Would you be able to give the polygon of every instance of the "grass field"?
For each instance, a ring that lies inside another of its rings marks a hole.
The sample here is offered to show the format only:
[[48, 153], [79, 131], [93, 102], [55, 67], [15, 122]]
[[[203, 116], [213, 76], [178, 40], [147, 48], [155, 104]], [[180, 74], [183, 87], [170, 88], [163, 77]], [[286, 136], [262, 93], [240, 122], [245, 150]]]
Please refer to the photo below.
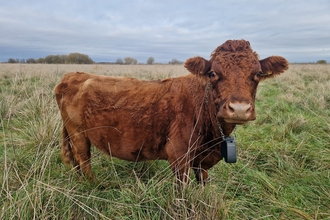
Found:
[[61, 138], [61, 122], [53, 92], [54, 87], [65, 73], [71, 71], [82, 71], [117, 76], [127, 75], [145, 79], [149, 79], [180, 76], [187, 73], [183, 66], [171, 65], [136, 65], [132, 66], [102, 65], [86, 65], [0, 64], [0, 201], [0, 219], [203, 219], [330, 219], [330, 65], [290, 65], [290, 70], [278, 77], [260, 84], [256, 102], [258, 119], [238, 128], [236, 134], [236, 141], [238, 145], [238, 162], [234, 164], [227, 164], [222, 161], [209, 171], [210, 179], [205, 187], [198, 185], [194, 180], [181, 192], [174, 183], [173, 175], [166, 161], [153, 161], [142, 163], [132, 163], [108, 157], [93, 148], [92, 167], [97, 178], [96, 182], [90, 182], [79, 176], [71, 169], [63, 165], [59, 157]]

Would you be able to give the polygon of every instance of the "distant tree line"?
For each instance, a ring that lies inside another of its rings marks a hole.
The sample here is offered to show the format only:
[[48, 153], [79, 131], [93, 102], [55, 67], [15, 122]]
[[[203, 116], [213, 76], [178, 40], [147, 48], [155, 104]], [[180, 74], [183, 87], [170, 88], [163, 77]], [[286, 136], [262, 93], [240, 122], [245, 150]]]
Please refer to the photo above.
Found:
[[175, 58], [173, 58], [170, 62], [169, 60], [169, 64], [183, 64], [183, 62], [178, 60]]
[[[125, 57], [124, 59], [120, 58], [117, 58], [116, 62], [115, 60], [115, 64], [121, 64], [130, 65], [134, 65], [138, 63], [137, 59], [130, 57]], [[150, 64], [148, 65], [154, 64], [155, 59], [153, 57], [149, 57], [146, 62], [146, 64]]]
[[26, 63], [26, 60], [25, 59], [21, 59], [15, 58], [17, 59], [11, 58], [9, 58], [8, 61], [8, 63]]
[[49, 55], [44, 58], [39, 58], [37, 59], [31, 58], [24, 60], [26, 59], [18, 59], [10, 58], [8, 59], [8, 63], [38, 63], [57, 64], [93, 64], [94, 62], [88, 55], [79, 53], [71, 53], [68, 55]]
[[[7, 62], [10, 63], [36, 63], [57, 64], [91, 64], [95, 63], [88, 55], [79, 53], [71, 53], [68, 55], [49, 55], [43, 58], [33, 59], [35, 58], [21, 59], [9, 58]], [[114, 62], [116, 64], [130, 65], [134, 65], [138, 64], [138, 60], [132, 57], [125, 57], [124, 59], [120, 58], [116, 58], [118, 59]], [[151, 65], [155, 63], [155, 59], [153, 57], [150, 57], [146, 59], [146, 64]], [[183, 64], [183, 62], [178, 60], [174, 57], [172, 60], [167, 63], [172, 64]], [[101, 64], [104, 63], [111, 63], [113, 64], [113, 62], [100, 62]]]

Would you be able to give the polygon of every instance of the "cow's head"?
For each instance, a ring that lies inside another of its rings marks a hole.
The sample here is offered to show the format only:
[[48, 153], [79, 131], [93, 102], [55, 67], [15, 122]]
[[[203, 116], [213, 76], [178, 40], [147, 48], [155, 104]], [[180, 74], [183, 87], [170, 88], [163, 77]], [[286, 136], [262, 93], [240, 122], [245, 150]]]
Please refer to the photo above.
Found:
[[217, 109], [217, 118], [222, 122], [233, 124], [242, 124], [256, 118], [255, 109], [254, 105], [257, 87], [259, 82], [266, 79], [274, 77], [288, 69], [288, 62], [285, 58], [278, 56], [273, 56], [260, 60], [257, 53], [252, 50], [248, 41], [242, 40], [229, 40], [215, 49], [212, 53], [209, 61], [201, 57], [196, 57], [188, 59], [185, 63], [185, 67], [193, 74], [203, 77], [208, 78], [211, 85], [212, 91]]

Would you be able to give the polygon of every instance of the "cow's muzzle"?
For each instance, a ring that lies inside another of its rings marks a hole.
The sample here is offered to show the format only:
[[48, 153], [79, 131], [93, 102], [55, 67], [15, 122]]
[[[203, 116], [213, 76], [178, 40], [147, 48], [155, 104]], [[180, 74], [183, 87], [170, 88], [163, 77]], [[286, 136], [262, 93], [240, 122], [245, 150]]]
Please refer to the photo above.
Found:
[[227, 123], [243, 124], [248, 121], [255, 120], [255, 114], [254, 105], [250, 103], [246, 102], [232, 101], [227, 101], [222, 107], [221, 105], [220, 112], [219, 110], [217, 117], [225, 121]]

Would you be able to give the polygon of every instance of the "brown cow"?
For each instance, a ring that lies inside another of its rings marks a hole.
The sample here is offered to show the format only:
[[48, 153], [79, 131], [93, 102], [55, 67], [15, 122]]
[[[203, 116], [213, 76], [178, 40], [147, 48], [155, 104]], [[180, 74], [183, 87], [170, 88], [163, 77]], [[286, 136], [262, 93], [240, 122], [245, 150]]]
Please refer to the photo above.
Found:
[[172, 170], [180, 181], [186, 182], [189, 168], [193, 169], [198, 182], [204, 183], [208, 176], [208, 170], [220, 161], [223, 157], [220, 152], [222, 138], [220, 128], [226, 136], [230, 134], [237, 124], [241, 124], [255, 119], [255, 99], [258, 82], [276, 76], [288, 69], [288, 63], [285, 58], [278, 56], [272, 56], [259, 61], [257, 53], [252, 50], [248, 41], [242, 40], [228, 40], [213, 51], [209, 61], [201, 57], [190, 58], [185, 63], [185, 67], [192, 73], [184, 76], [156, 81], [144, 81], [129, 77], [117, 78], [78, 72], [66, 74], [62, 80], [55, 88], [56, 99], [63, 119], [63, 140], [61, 154], [63, 162], [67, 164], [73, 163], [76, 168], [81, 170], [90, 178], [94, 178], [91, 169], [91, 155], [90, 150], [91, 144], [105, 153], [111, 156], [130, 161], [140, 161], [161, 159], [169, 161]]

